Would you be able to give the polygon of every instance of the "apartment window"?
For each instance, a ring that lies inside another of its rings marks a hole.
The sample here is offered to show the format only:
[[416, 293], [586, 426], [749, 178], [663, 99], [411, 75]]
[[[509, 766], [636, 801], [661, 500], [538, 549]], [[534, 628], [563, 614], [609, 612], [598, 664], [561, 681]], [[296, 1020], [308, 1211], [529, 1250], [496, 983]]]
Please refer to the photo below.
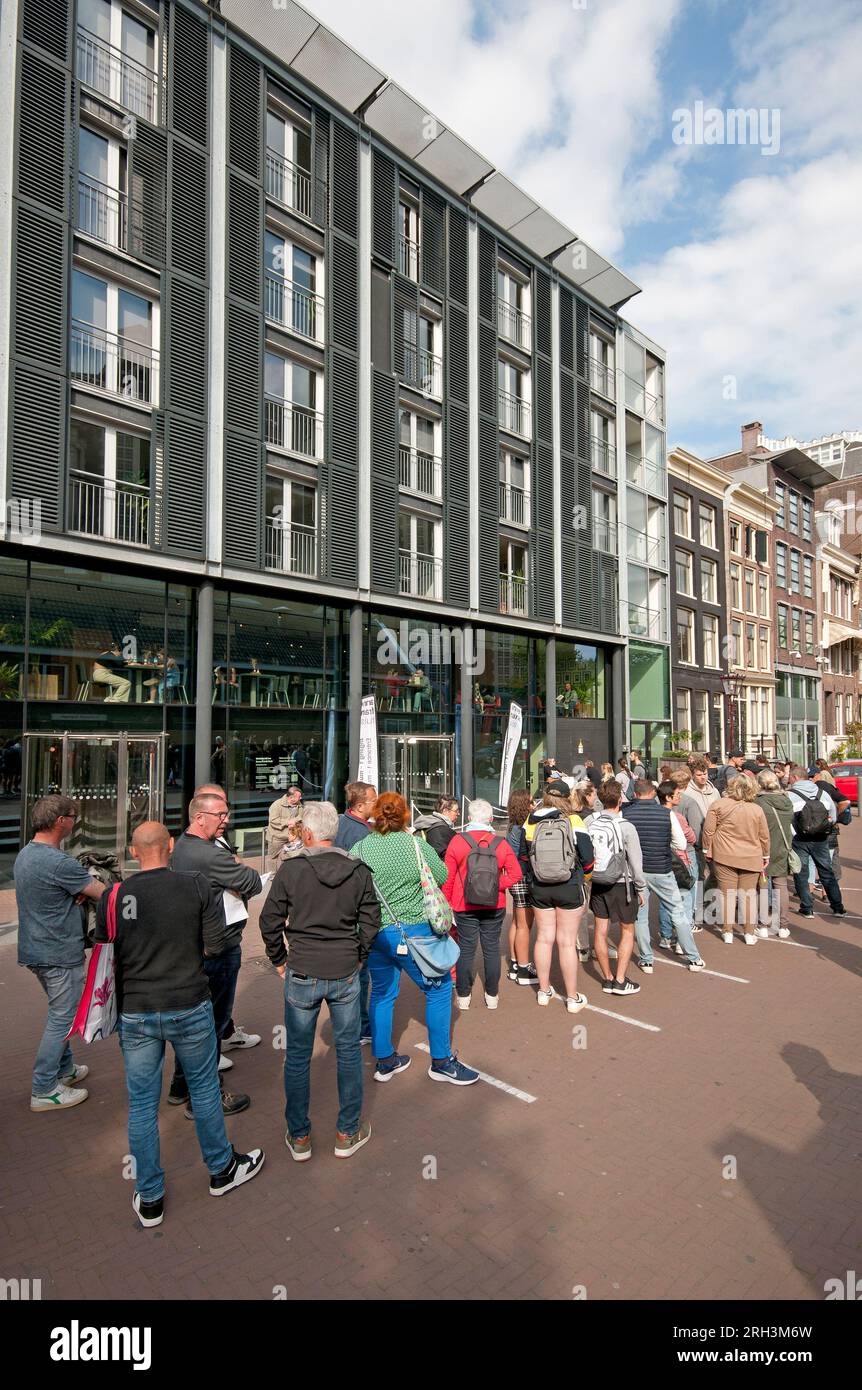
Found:
[[790, 549], [790, 584], [789, 588], [790, 592], [795, 593], [800, 592], [800, 552], [795, 549]]
[[615, 399], [615, 356], [613, 343], [597, 333], [589, 332], [589, 364], [590, 384], [592, 388], [611, 399]]
[[853, 697], [850, 695], [845, 695], [845, 708], [846, 726], [848, 727], [853, 721]]
[[793, 608], [791, 612], [791, 634], [792, 650], [795, 652], [801, 652], [802, 646], [802, 614], [801, 610], [797, 608]]
[[788, 649], [788, 607], [782, 603], [777, 606], [777, 639], [779, 648]]
[[438, 398], [442, 397], [442, 362], [441, 351], [442, 329], [440, 322], [424, 313], [417, 314], [414, 309], [404, 308], [403, 313], [403, 328], [404, 350], [403, 376], [406, 383], [421, 391], [427, 396]]
[[617, 554], [617, 510], [616, 495], [594, 487], [592, 491], [593, 526], [593, 544], [595, 549], [610, 554]]
[[759, 655], [760, 669], [764, 671], [768, 671], [771, 665], [770, 661], [769, 644], [769, 632], [767, 628], [759, 627]]
[[667, 577], [640, 565], [631, 563], [628, 567], [628, 630], [630, 635], [648, 637], [662, 641], [667, 640], [668, 635], [666, 622], [667, 604]]
[[695, 660], [694, 649], [694, 611], [684, 608], [677, 608], [677, 660], [682, 663], [693, 664]]
[[73, 417], [70, 423], [69, 461], [69, 530], [140, 546], [147, 546], [149, 535], [150, 479], [150, 438], [78, 420]]
[[813, 561], [812, 557], [807, 555], [803, 557], [803, 595], [808, 598], [813, 598]]
[[754, 571], [746, 567], [745, 574], [745, 612], [750, 613], [755, 613], [755, 592]]
[[732, 563], [729, 568], [731, 596], [731, 607], [737, 610], [742, 610], [741, 581], [741, 567], [737, 564]]
[[692, 554], [686, 551], [678, 550], [675, 553], [676, 575], [676, 587], [679, 594], [694, 596]]
[[769, 617], [769, 584], [768, 575], [763, 572], [758, 572], [758, 612], [761, 617]]
[[692, 738], [692, 746], [702, 749], [709, 746], [709, 730], [708, 726], [709, 710], [709, 703], [707, 691], [693, 691], [691, 724]]
[[531, 437], [531, 409], [529, 395], [530, 374], [502, 358], [498, 362], [499, 422], [501, 428], [524, 437]]
[[399, 483], [401, 487], [428, 497], [442, 498], [442, 470], [439, 441], [440, 423], [403, 407], [399, 412]]
[[127, 150], [117, 142], [81, 126], [78, 133], [77, 224], [78, 231], [108, 245], [133, 254], [140, 253], [142, 239], [142, 209], [139, 203], [130, 204], [127, 194]]
[[528, 551], [526, 546], [501, 538], [500, 545], [500, 610], [504, 613], [527, 615], [527, 571]]
[[784, 543], [777, 542], [775, 546], [775, 560], [776, 582], [778, 588], [787, 589], [787, 547]]
[[778, 505], [778, 510], [775, 515], [774, 520], [774, 525], [779, 528], [785, 529], [786, 525], [785, 508], [786, 502], [786, 489], [783, 483], [775, 482], [775, 500]]
[[802, 539], [809, 541], [812, 539], [813, 510], [813, 504], [811, 500], [804, 498], [802, 500]]
[[530, 522], [529, 487], [529, 464], [527, 460], [509, 450], [501, 450], [499, 475], [500, 487], [500, 519], [514, 525], [529, 526]]
[[788, 523], [787, 529], [796, 534], [799, 534], [799, 495], [792, 488], [789, 492]]
[[604, 413], [593, 409], [590, 413], [590, 456], [593, 469], [611, 477], [616, 475], [616, 450], [614, 442], [615, 420]]
[[266, 318], [313, 341], [323, 341], [324, 331], [323, 265], [319, 258], [305, 249], [267, 231], [265, 238], [265, 308]]
[[317, 492], [313, 485], [286, 477], [271, 475], [266, 479], [266, 502], [265, 535], [267, 567], [294, 574], [313, 576], [317, 574]]
[[718, 602], [717, 591], [717, 577], [718, 569], [717, 562], [702, 558], [700, 563], [701, 595], [701, 600], [714, 604]]
[[266, 120], [266, 140], [265, 181], [267, 194], [282, 205], [296, 211], [302, 216], [311, 219], [313, 210], [311, 163], [311, 141], [310, 126], [297, 115], [285, 116], [268, 110]]
[[745, 631], [746, 645], [745, 649], [746, 657], [746, 665], [749, 670], [756, 669], [756, 629], [755, 625], [747, 622]]
[[732, 554], [741, 554], [740, 543], [741, 545], [741, 528], [740, 523], [732, 520], [729, 524], [729, 548]]
[[805, 650], [806, 654], [813, 655], [815, 650], [815, 640], [814, 615], [809, 612], [804, 613], [804, 622]]
[[72, 310], [70, 356], [70, 375], [77, 383], [142, 403], [157, 405], [159, 397], [159, 354], [153, 344], [159, 340], [158, 306], [145, 298], [74, 269], [72, 279]]
[[709, 504], [699, 503], [699, 520], [700, 544], [712, 548], [716, 548], [716, 509]]
[[401, 593], [429, 599], [439, 599], [442, 595], [442, 528], [439, 522], [410, 512], [400, 511], [399, 516], [399, 585]]
[[675, 698], [676, 733], [691, 730], [691, 692], [687, 689], [677, 688]]
[[155, 31], [109, 0], [79, 0], [77, 9], [76, 72], [79, 81], [127, 110], [152, 122], [159, 121]]
[[718, 650], [718, 617], [714, 615], [704, 614], [702, 618], [703, 644], [703, 664], [708, 667], [715, 668], [719, 667]]
[[731, 622], [731, 630], [730, 634], [731, 642], [731, 663], [735, 666], [741, 666], [742, 644], [742, 623], [736, 619]]
[[268, 444], [310, 458], [318, 459], [323, 457], [323, 412], [317, 407], [323, 398], [323, 374], [298, 363], [271, 353], [265, 353], [265, 436]]
[[501, 336], [529, 352], [531, 344], [530, 286], [528, 280], [515, 274], [510, 267], [500, 264], [497, 273], [497, 309], [498, 331]]
[[418, 202], [411, 198], [402, 190], [399, 205], [399, 266], [401, 274], [415, 282], [419, 281], [420, 227], [420, 218]]
[[674, 531], [679, 536], [691, 539], [691, 499], [675, 492], [673, 505], [674, 515]]

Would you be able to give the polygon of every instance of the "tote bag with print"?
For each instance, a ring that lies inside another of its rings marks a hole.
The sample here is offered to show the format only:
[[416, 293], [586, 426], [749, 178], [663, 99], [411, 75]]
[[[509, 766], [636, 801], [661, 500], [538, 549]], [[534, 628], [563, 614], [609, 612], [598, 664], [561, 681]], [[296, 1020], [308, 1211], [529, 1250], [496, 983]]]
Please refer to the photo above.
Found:
[[107, 927], [109, 939], [108, 943], [96, 943], [92, 951], [85, 985], [75, 1018], [67, 1035], [68, 1039], [78, 1033], [86, 1043], [109, 1037], [117, 1028], [117, 1007], [115, 981], [116, 900], [121, 885], [117, 882], [109, 891], [107, 910]]

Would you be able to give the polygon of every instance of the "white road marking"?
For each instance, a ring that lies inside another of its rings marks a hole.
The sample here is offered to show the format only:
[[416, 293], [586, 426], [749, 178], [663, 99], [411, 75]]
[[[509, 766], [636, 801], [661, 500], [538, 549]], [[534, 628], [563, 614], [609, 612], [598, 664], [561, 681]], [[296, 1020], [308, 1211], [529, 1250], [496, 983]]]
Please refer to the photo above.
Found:
[[[478, 1074], [480, 1080], [517, 1098], [526, 1103], [534, 1103], [538, 1098], [532, 1095], [479, 1070]], [[430, 1049], [427, 1043], [418, 1043], [413, 1046], [418, 1050], [429, 1053]]]
[[[598, 1013], [641, 1028], [648, 1031], [657, 1032], [662, 1031], [660, 1027], [643, 1022], [633, 1018], [627, 1015], [623, 1015], [588, 1003], [584, 1008]], [[564, 1006], [566, 1001], [563, 995], [558, 994], [555, 996]]]
[[[720, 972], [708, 968], [703, 971], [689, 973], [706, 974], [732, 981], [747, 984], [751, 982], [747, 979]], [[679, 968], [687, 970], [687, 966], [677, 961], [665, 959], [659, 955], [654, 958], [654, 963], [666, 964], [673, 966], [679, 964]]]
[[819, 947], [798, 942], [785, 938], [774, 937], [770, 936], [769, 938], [760, 938], [760, 940], [774, 942], [787, 946], [788, 945], [797, 947], [802, 949], [819, 950]]

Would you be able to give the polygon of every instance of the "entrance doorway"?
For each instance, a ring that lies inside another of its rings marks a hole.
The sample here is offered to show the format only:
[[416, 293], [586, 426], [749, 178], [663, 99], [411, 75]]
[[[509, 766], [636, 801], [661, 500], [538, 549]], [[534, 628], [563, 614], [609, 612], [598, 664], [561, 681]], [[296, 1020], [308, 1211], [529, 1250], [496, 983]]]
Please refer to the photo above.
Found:
[[667, 739], [670, 732], [670, 724], [664, 721], [632, 721], [630, 725], [630, 750], [639, 749], [649, 778], [657, 775], [660, 763], [665, 752]]
[[65, 733], [25, 735], [22, 810], [22, 843], [29, 838], [30, 813], [35, 802], [44, 796], [58, 793], [71, 797], [78, 804], [79, 816], [65, 849], [73, 857], [88, 851], [115, 854], [123, 869], [134, 865], [128, 855], [128, 846], [135, 828], [148, 819], [162, 820], [164, 800], [164, 735], [99, 735]]
[[453, 794], [454, 754], [454, 737], [446, 735], [433, 736], [400, 734], [396, 735], [382, 735], [380, 739], [380, 791], [395, 791], [403, 796], [412, 809], [422, 814], [433, 812], [438, 797]]

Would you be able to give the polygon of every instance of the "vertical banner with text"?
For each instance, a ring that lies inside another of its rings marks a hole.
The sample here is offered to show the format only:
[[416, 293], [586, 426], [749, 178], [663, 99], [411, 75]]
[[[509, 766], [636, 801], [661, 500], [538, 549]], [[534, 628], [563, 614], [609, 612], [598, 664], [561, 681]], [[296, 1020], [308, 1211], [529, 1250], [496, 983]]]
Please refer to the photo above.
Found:
[[522, 708], [517, 703], [511, 702], [501, 765], [498, 805], [505, 808], [510, 794], [511, 781], [515, 758], [520, 742], [523, 719]]
[[356, 779], [378, 788], [378, 754], [376, 708], [375, 696], [371, 694], [362, 698], [361, 705], [359, 751]]

